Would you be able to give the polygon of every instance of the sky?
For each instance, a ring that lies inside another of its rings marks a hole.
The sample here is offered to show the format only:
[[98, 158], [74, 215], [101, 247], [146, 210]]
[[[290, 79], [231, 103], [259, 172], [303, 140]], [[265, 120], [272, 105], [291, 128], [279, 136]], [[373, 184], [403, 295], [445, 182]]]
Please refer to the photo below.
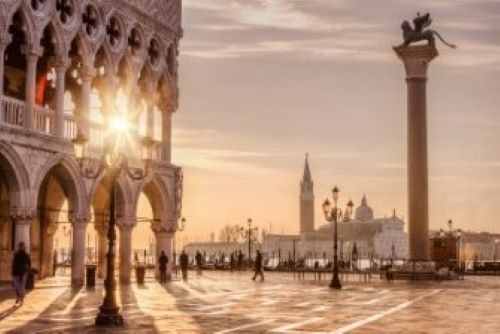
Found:
[[431, 13], [434, 28], [459, 48], [451, 50], [438, 42], [440, 56], [430, 64], [428, 86], [429, 196], [431, 228], [445, 227], [450, 217], [459, 228], [480, 231], [500, 231], [496, 210], [500, 195], [500, 1], [484, 0], [210, 0], [183, 0], [183, 36], [180, 47], [180, 107], [173, 118], [173, 163], [184, 167], [184, 191], [183, 214], [187, 219], [186, 228], [180, 237], [183, 241], [208, 240], [211, 232], [217, 233], [225, 224], [244, 224], [249, 216], [262, 229], [274, 232], [297, 233], [299, 229], [299, 182], [302, 175], [305, 152], [309, 153], [316, 198], [316, 227], [324, 224], [320, 205], [335, 183], [340, 189], [340, 204], [352, 198], [357, 207], [364, 193], [379, 218], [391, 214], [393, 209], [404, 218], [407, 214], [406, 161], [406, 91], [403, 66], [391, 48], [402, 41], [400, 26], [402, 20], [413, 18], [418, 11]]

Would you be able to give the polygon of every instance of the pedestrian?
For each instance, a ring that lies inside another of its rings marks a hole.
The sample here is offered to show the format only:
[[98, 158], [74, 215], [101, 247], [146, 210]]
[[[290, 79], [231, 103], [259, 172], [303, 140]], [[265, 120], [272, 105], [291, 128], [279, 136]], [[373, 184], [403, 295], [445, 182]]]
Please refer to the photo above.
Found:
[[238, 267], [239, 271], [241, 271], [243, 267], [243, 259], [244, 257], [241, 251], [242, 250], [239, 250], [238, 257]]
[[15, 252], [13, 260], [12, 269], [13, 284], [16, 291], [16, 304], [20, 303], [21, 304], [23, 303], [25, 295], [26, 284], [28, 273], [31, 267], [31, 261], [30, 257], [26, 251], [26, 247], [24, 242], [20, 242], [18, 246], [18, 250]]
[[197, 275], [201, 275], [202, 273], [202, 256], [200, 252], [198, 250], [195, 256], [195, 260], [197, 269]]
[[158, 261], [159, 263], [160, 279], [160, 283], [165, 283], [167, 280], [167, 270], [168, 258], [165, 253], [166, 252], [162, 251]]
[[234, 253], [233, 251], [230, 255], [230, 270], [232, 273], [234, 268], [235, 262], [235, 258]]
[[55, 276], [56, 274], [58, 262], [58, 252], [56, 248], [53, 253], [53, 275], [51, 276]]
[[264, 276], [262, 268], [262, 256], [260, 251], [258, 249], [256, 252], [256, 256], [254, 266], [254, 271], [255, 273], [252, 279], [252, 280], [256, 280], [256, 277], [259, 276], [261, 277], [261, 281], [265, 280], [264, 279]]
[[184, 281], [187, 281], [188, 277], [188, 270], [189, 260], [188, 256], [184, 250], [183, 250], [179, 258], [180, 266], [181, 266], [182, 276]]

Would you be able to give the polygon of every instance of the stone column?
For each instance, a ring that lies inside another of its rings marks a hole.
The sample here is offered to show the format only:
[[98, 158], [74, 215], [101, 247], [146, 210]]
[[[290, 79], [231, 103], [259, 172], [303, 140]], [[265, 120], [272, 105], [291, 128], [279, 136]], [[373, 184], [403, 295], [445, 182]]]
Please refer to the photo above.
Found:
[[408, 219], [410, 258], [420, 260], [429, 260], [428, 209], [428, 171], [427, 148], [426, 93], [427, 71], [428, 65], [438, 54], [436, 47], [429, 45], [417, 45], [419, 46], [395, 47], [394, 49], [399, 58], [403, 61], [406, 70], [408, 127], [408, 161]]
[[106, 276], [106, 255], [108, 250], [107, 235], [108, 225], [103, 220], [99, 221], [96, 220], [95, 227], [97, 234], [98, 239], [97, 254], [97, 277], [104, 279]]
[[31, 217], [24, 217], [16, 216], [18, 217], [13, 217], [15, 226], [15, 247], [16, 251], [20, 242], [24, 242], [27, 251], [29, 254], [31, 246], [30, 229], [33, 218]]
[[172, 110], [169, 109], [164, 112], [163, 111], [162, 120], [162, 134], [163, 156], [163, 161], [167, 163], [171, 163], [171, 119], [173, 114]]
[[4, 69], [5, 55], [5, 51], [7, 47], [10, 43], [11, 41], [11, 38], [9, 34], [8, 36], [4, 36], [0, 41], [0, 94], [3, 94], [4, 90]]
[[132, 267], [131, 263], [132, 257], [132, 231], [135, 225], [131, 224], [121, 224], [117, 226], [120, 230], [119, 259], [119, 280], [121, 284], [130, 284], [131, 280], [131, 273]]
[[26, 129], [31, 130], [35, 129], [35, 118], [34, 120], [35, 113], [36, 83], [37, 65], [38, 59], [42, 53], [42, 50], [38, 50], [31, 48], [33, 49], [25, 49], [24, 51], [26, 58], [27, 65], [26, 70], [25, 97], [25, 109], [24, 118], [23, 122]]
[[81, 76], [82, 83], [81, 84], [80, 116], [79, 125], [79, 129], [84, 136], [90, 141], [90, 130], [89, 126], [90, 118], [90, 101], [91, 95], [93, 74], [89, 71], [82, 71]]
[[167, 279], [170, 279], [172, 271], [173, 265], [173, 244], [174, 232], [172, 231], [159, 230], [155, 231], [156, 243], [155, 276], [158, 280], [159, 276], [159, 272], [158, 259], [162, 251], [164, 251], [168, 258], [167, 273]]
[[50, 221], [45, 228], [44, 235], [44, 245], [42, 251], [43, 260], [42, 261], [43, 265], [40, 269], [40, 278], [44, 278], [46, 277], [53, 276], [54, 254], [54, 236], [57, 229], [57, 223]]
[[71, 275], [71, 285], [74, 287], [79, 287], [83, 285], [85, 280], [85, 270], [86, 230], [88, 219], [79, 218], [72, 220], [73, 241], [72, 254], [72, 259], [71, 266], [72, 264]]
[[68, 61], [63, 60], [59, 60], [55, 65], [56, 79], [55, 102], [55, 110], [54, 129], [54, 133], [57, 138], [64, 138], [64, 105], [65, 83], [65, 77], [66, 71], [68, 67]]

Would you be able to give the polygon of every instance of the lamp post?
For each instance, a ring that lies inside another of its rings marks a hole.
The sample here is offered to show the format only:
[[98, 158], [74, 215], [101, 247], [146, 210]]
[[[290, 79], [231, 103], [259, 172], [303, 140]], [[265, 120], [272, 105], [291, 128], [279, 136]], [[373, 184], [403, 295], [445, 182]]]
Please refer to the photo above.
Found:
[[338, 256], [338, 220], [343, 218], [344, 221], [349, 221], [352, 211], [352, 201], [349, 201], [344, 215], [342, 215], [342, 211], [337, 206], [339, 194], [339, 190], [336, 185], [332, 190], [333, 208], [328, 198], [324, 202], [322, 206], [325, 217], [328, 222], [333, 223], [334, 233], [334, 246], [333, 253], [334, 257], [333, 262], [333, 274], [331, 282], [330, 287], [334, 289], [341, 289], [342, 287], [339, 277]]
[[250, 218], [248, 218], [247, 221], [247, 229], [240, 227], [239, 229], [245, 239], [246, 238], [248, 241], [248, 253], [249, 265], [251, 265], [252, 258], [251, 255], [251, 245], [254, 240], [255, 236], [255, 235], [258, 231], [258, 227], [252, 227], [252, 222], [254, 221]]
[[[95, 319], [95, 324], [99, 326], [104, 325], [123, 325], [123, 318], [119, 311], [120, 309], [116, 301], [116, 281], [114, 277], [115, 268], [116, 214], [116, 181], [124, 170], [131, 180], [141, 180], [147, 176], [149, 161], [147, 158], [143, 160], [144, 167], [131, 167], [128, 163], [128, 157], [119, 149], [123, 147], [123, 141], [126, 134], [127, 123], [125, 119], [119, 122], [117, 121], [113, 127], [116, 132], [112, 138], [105, 144], [101, 159], [95, 164], [96, 160], [86, 156], [87, 151], [87, 139], [82, 133], [78, 133], [76, 138], [73, 141], [76, 157], [79, 163], [80, 171], [83, 177], [96, 180], [104, 172], [109, 172], [110, 176], [109, 209], [109, 220], [107, 236], [108, 240], [108, 252], [106, 255], [106, 278], [104, 283], [105, 289], [105, 295], [98, 314]], [[146, 156], [150, 155], [149, 148], [152, 138], [145, 138], [141, 143], [146, 149]], [[116, 127], [116, 124], [124, 125], [121, 127]]]

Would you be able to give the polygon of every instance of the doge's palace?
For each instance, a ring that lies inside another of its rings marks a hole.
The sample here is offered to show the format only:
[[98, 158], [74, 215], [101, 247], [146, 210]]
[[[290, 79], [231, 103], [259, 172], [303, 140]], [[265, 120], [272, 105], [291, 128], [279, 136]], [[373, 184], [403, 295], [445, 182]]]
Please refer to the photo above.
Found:
[[[87, 152], [97, 160], [101, 153], [106, 132], [111, 120], [117, 113], [124, 114], [134, 126], [129, 129], [130, 144], [126, 153], [148, 158], [150, 168], [146, 178], [140, 181], [133, 181], [123, 175], [117, 182], [117, 214], [120, 233], [119, 244], [120, 282], [130, 283], [132, 233], [137, 223], [136, 212], [140, 194], [145, 193], [154, 212], [151, 227], [156, 237], [157, 253], [163, 249], [172, 260], [173, 239], [181, 212], [182, 190], [182, 169], [171, 164], [171, 119], [178, 106], [178, 49], [181, 36], [181, 0], [0, 0], [0, 280], [10, 280], [13, 249], [23, 240], [28, 246], [32, 259], [32, 266], [39, 270], [39, 279], [52, 275], [54, 239], [61, 213], [66, 214], [72, 226], [72, 248], [71, 281], [76, 287], [84, 282], [86, 241], [86, 231], [94, 227], [98, 234], [98, 275], [104, 276], [110, 175], [104, 174], [94, 180], [83, 178], [71, 141], [79, 134], [88, 139]], [[139, 142], [151, 143], [147, 149], [139, 149]], [[63, 203], [67, 203], [67, 211], [63, 212]]]

